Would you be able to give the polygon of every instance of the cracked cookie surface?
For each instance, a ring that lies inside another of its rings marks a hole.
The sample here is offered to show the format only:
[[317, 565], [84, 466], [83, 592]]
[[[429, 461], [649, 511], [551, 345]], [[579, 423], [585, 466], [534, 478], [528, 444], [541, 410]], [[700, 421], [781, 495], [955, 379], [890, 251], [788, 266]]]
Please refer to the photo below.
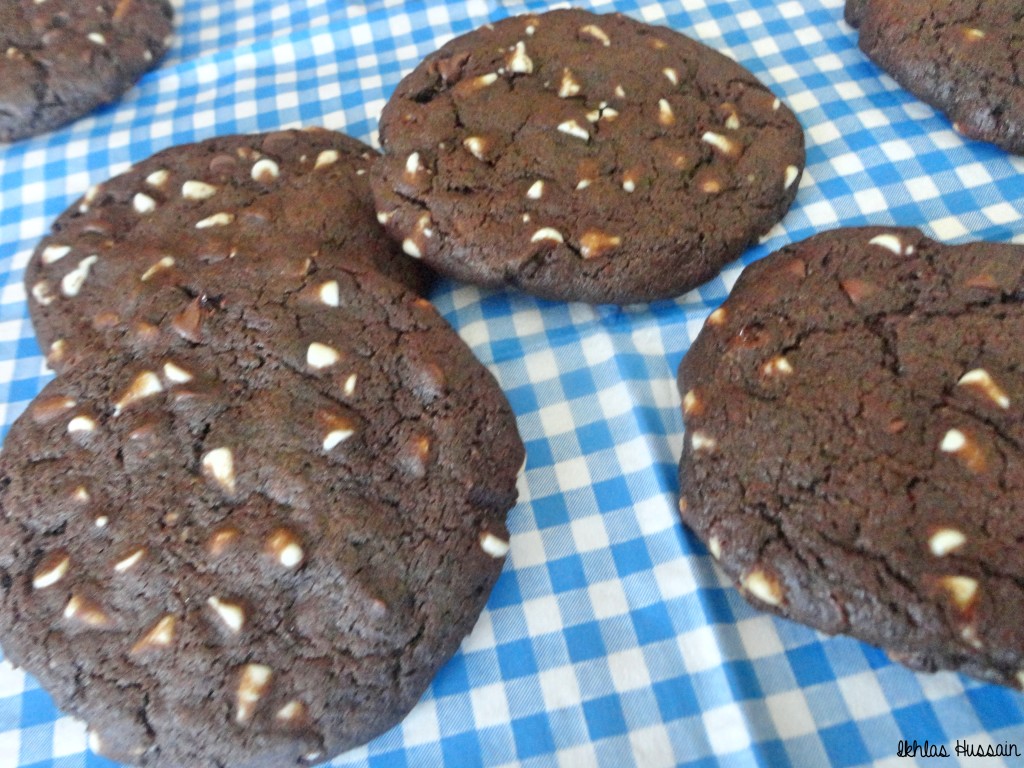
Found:
[[952, 3], [947, 0], [903, 0], [895, 3], [882, 0], [847, 0], [845, 15], [848, 22], [859, 29], [859, 47], [908, 91], [946, 114], [960, 133], [972, 138], [993, 143], [1011, 152], [1024, 155], [1024, 8], [1018, 0], [974, 0]]
[[514, 502], [523, 449], [510, 408], [493, 378], [427, 302], [400, 288], [369, 267], [348, 264], [306, 275], [295, 290], [236, 313], [207, 306], [202, 344], [180, 342], [168, 350], [93, 355], [49, 384], [10, 429], [0, 461], [0, 634], [6, 657], [38, 677], [62, 709], [89, 722], [93, 750], [121, 761], [144, 766], [280, 766], [319, 763], [378, 734], [401, 720], [474, 624], [500, 571], [509, 545], [504, 516]]
[[1024, 488], [1024, 346], [1024, 247], [984, 243], [952, 247], [933, 242], [914, 229], [867, 228], [831, 231], [786, 248], [746, 268], [726, 302], [711, 315], [680, 366], [679, 381], [686, 434], [680, 468], [681, 515], [749, 601], [828, 633], [846, 633], [886, 649], [894, 659], [921, 670], [951, 669], [1005, 685], [1024, 688], [1024, 578], [1022, 492]]
[[122, 348], [145, 354], [150, 350], [167, 348], [174, 338], [197, 344], [203, 340], [202, 318], [213, 305], [238, 314], [270, 297], [282, 297], [300, 286], [308, 275], [340, 263], [366, 263], [418, 292], [427, 286], [427, 269], [398, 251], [376, 222], [366, 174], [378, 154], [359, 141], [333, 131], [310, 129], [213, 138], [196, 144], [176, 146], [153, 155], [122, 174], [95, 187], [58, 218], [31, 258], [25, 277], [30, 312], [43, 350], [56, 370], [71, 368], [78, 356], [99, 348]]
[[449, 276], [486, 286], [511, 286], [552, 299], [624, 303], [676, 296], [712, 277], [782, 217], [794, 198], [804, 163], [803, 132], [793, 113], [748, 71], [724, 56], [669, 29], [646, 25], [620, 15], [595, 15], [578, 9], [509, 18], [455, 39], [428, 57], [401, 82], [381, 114], [380, 133], [385, 156], [370, 175], [380, 219], [406, 252]]
[[100, 105], [116, 100], [164, 56], [172, 33], [172, 5], [166, 0], [92, 0], [83, 3], [70, 0], [1, 0], [0, 5], [0, 141], [7, 142], [48, 131], [84, 115]]

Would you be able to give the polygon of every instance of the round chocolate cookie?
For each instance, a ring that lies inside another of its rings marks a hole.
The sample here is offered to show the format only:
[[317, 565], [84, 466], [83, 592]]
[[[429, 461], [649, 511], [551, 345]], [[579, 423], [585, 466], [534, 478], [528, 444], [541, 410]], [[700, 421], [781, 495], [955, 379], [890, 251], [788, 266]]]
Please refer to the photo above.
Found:
[[859, 29], [859, 47], [909, 92], [948, 115], [957, 131], [971, 138], [990, 142], [1018, 155], [1024, 153], [1024, 87], [1019, 70], [1019, 62], [1024, 55], [1024, 6], [1017, 0], [987, 0], [970, 3], [952, 3], [947, 0], [847, 0], [846, 20]]
[[922, 670], [951, 669], [1008, 686], [1024, 686], [1024, 443], [1024, 247], [980, 242], [952, 248], [928, 239], [915, 229], [839, 229], [790, 246], [746, 268], [726, 302], [712, 314], [681, 364], [679, 381], [686, 435], [680, 470], [681, 515], [750, 602], [829, 633], [846, 633], [886, 649], [896, 660]]
[[312, 129], [215, 138], [162, 151], [93, 189], [54, 222], [52, 234], [42, 241], [29, 263], [25, 276], [30, 311], [41, 345], [57, 370], [67, 369], [69, 357], [101, 347], [132, 347], [160, 331], [201, 342], [201, 315], [213, 304], [240, 313], [272, 296], [283, 297], [302, 283], [307, 275], [339, 263], [367, 263], [417, 291], [426, 287], [426, 268], [399, 252], [376, 222], [366, 174], [377, 154], [363, 143], [334, 131]]
[[380, 134], [386, 157], [373, 168], [371, 181], [380, 219], [408, 253], [451, 277], [486, 286], [511, 285], [549, 299], [624, 303], [674, 297], [707, 280], [779, 220], [793, 201], [804, 163], [803, 133], [793, 113], [747, 70], [726, 57], [667, 28], [649, 26], [620, 15], [599, 16], [580, 10], [562, 10], [507, 19], [457, 38], [427, 58], [401, 82], [382, 112]]
[[[211, 338], [231, 344], [186, 346], [151, 356], [101, 353], [51, 382], [10, 429], [0, 461], [0, 637], [6, 658], [38, 677], [64, 711], [87, 720], [95, 752], [141, 766], [279, 767], [317, 763], [373, 737], [401, 720], [474, 624], [508, 552], [505, 514], [514, 503], [523, 450], [510, 407], [492, 377], [426, 301], [402, 290], [372, 270], [344, 267], [312, 275], [284, 301], [269, 299], [264, 313], [238, 324], [227, 312], [208, 317]], [[275, 312], [290, 328], [269, 323]]]
[[169, 0], [0, 0], [0, 65], [0, 142], [7, 142], [48, 131], [88, 113], [97, 106], [116, 100], [163, 57], [171, 38], [173, 13]]

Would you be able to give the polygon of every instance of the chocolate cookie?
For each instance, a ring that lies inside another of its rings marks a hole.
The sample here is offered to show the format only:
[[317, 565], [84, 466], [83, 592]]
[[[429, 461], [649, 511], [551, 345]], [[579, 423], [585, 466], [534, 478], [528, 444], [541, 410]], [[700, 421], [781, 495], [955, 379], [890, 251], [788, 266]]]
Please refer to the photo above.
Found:
[[1019, 71], [1019, 61], [1024, 55], [1024, 6], [1017, 0], [987, 0], [971, 3], [952, 3], [947, 0], [903, 0], [896, 2], [881, 0], [847, 0], [846, 18], [851, 25], [859, 27], [859, 46], [866, 54], [911, 93], [948, 115], [956, 130], [971, 138], [993, 143], [1011, 152], [1024, 154], [1024, 88]]
[[676, 296], [708, 279], [781, 218], [794, 198], [804, 162], [803, 133], [793, 113], [748, 71], [724, 56], [669, 29], [645, 25], [621, 15], [598, 16], [581, 10], [562, 10], [507, 19], [455, 39], [428, 57], [400, 83], [381, 114], [380, 134], [385, 156], [371, 174], [380, 220], [409, 253], [452, 277], [487, 286], [511, 285], [553, 299], [624, 303]]
[[951, 669], [1004, 685], [1024, 688], [1024, 554], [1024, 342], [1024, 247], [986, 243], [949, 247], [928, 239], [916, 230], [871, 228], [836, 230], [786, 248], [745, 269], [726, 302], [711, 315], [681, 365], [679, 379], [687, 435], [680, 468], [681, 514], [751, 603], [829, 633], [846, 633], [886, 649], [896, 659], [921, 670]]
[[116, 100], [165, 54], [172, 31], [173, 10], [168, 0], [45, 0], [0, 0], [0, 75], [0, 141], [7, 142], [48, 131], [88, 113], [97, 106]]
[[508, 549], [504, 517], [516, 498], [516, 475], [524, 454], [512, 414], [497, 384], [431, 306], [369, 269], [347, 267], [317, 272], [284, 299], [271, 298], [244, 322], [216, 310], [206, 319], [211, 342], [157, 355], [99, 354], [51, 382], [10, 429], [0, 461], [0, 635], [6, 657], [38, 677], [63, 710], [88, 721], [94, 751], [141, 766], [290, 766], [320, 762], [389, 728], [404, 716], [477, 620]]
[[398, 251], [376, 222], [366, 174], [377, 154], [360, 142], [336, 132], [316, 129], [217, 138], [164, 150], [91, 190], [58, 219], [31, 259], [25, 275], [30, 311], [42, 348], [50, 353], [51, 364], [59, 370], [68, 367], [68, 357], [93, 349], [151, 344], [157, 333], [201, 341], [201, 315], [212, 303], [242, 313], [271, 295], [284, 296], [314, 272], [341, 263], [367, 263], [418, 291], [426, 286], [427, 269]]

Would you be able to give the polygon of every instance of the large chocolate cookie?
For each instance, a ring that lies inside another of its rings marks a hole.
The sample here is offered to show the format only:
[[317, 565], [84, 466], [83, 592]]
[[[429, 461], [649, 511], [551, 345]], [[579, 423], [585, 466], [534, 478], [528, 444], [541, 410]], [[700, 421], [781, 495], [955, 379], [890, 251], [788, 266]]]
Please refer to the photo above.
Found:
[[55, 221], [52, 234], [42, 241], [29, 263], [25, 277], [30, 310], [41, 345], [57, 369], [67, 368], [69, 356], [100, 346], [132, 347], [150, 343], [155, 332], [201, 342], [200, 316], [211, 303], [241, 313], [271, 295], [285, 296], [313, 273], [340, 263], [368, 263], [417, 291], [425, 287], [426, 269], [397, 250], [376, 222], [366, 174], [377, 154], [360, 142], [336, 132], [314, 129], [216, 138], [164, 150], [93, 189]]
[[667, 28], [649, 26], [620, 15], [597, 16], [579, 9], [510, 18], [459, 37], [428, 57], [400, 83], [383, 111], [379, 132], [386, 155], [371, 175], [379, 216], [407, 253], [456, 278], [487, 286], [512, 285], [547, 298], [623, 303], [675, 296], [707, 280], [782, 217], [795, 196], [804, 160], [802, 131], [793, 114], [749, 72], [726, 57]]
[[1020, 61], [1024, 55], [1024, 7], [1019, 0], [987, 0], [969, 3], [946, 0], [847, 0], [846, 19], [854, 26], [859, 26], [859, 46], [865, 53], [910, 92], [948, 115], [957, 130], [969, 137], [993, 143], [1011, 152], [1024, 154], [1024, 83], [1021, 79]]
[[239, 322], [227, 312], [212, 311], [206, 322], [210, 343], [149, 356], [101, 353], [51, 382], [10, 429], [0, 461], [0, 637], [6, 657], [38, 677], [62, 709], [88, 721], [95, 751], [142, 766], [288, 766], [316, 763], [379, 734], [403, 717], [473, 625], [502, 566], [508, 538], [503, 519], [516, 498], [516, 475], [524, 454], [512, 414], [493, 378], [429, 305], [374, 272], [347, 267], [317, 272], [286, 298], [273, 297]]
[[164, 55], [172, 30], [172, 6], [165, 0], [0, 0], [0, 141], [11, 141], [44, 132], [84, 115], [97, 106], [117, 99]]
[[1024, 304], [1024, 247], [983, 243], [952, 247], [933, 242], [914, 229], [841, 229], [792, 245], [745, 269], [728, 300], [711, 315], [681, 365], [679, 382], [687, 435], [680, 468], [681, 514], [748, 599], [757, 605], [831, 633], [847, 633], [888, 650], [897, 659], [922, 670], [951, 669], [1010, 686], [1024, 687], [1024, 554]]

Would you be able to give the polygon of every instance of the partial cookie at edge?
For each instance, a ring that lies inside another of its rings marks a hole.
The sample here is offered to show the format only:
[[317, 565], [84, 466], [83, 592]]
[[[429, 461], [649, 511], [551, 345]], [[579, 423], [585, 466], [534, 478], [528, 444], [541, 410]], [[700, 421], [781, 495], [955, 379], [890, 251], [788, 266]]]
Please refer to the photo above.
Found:
[[910, 229], [843, 229], [804, 240], [746, 268], [726, 302], [711, 315], [680, 366], [679, 384], [686, 434], [680, 470], [681, 514], [748, 599], [756, 605], [830, 633], [846, 633], [882, 647], [899, 660], [927, 669], [952, 669], [1006, 685], [1021, 687], [1024, 634], [1016, 618], [1024, 608], [1024, 560], [1005, 544], [1024, 538], [1019, 502], [1024, 482], [1024, 390], [1019, 383], [1024, 361], [1024, 307], [1018, 299], [1024, 286], [1022, 247], [978, 242], [960, 247], [943, 246]]

